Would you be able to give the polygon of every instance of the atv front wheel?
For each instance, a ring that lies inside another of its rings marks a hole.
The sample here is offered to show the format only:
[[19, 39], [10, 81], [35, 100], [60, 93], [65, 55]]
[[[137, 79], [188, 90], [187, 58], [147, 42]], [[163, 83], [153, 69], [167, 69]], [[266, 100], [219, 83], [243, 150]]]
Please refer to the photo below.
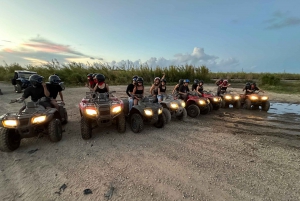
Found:
[[207, 108], [206, 108], [200, 112], [201, 115], [205, 115], [209, 113], [210, 109], [210, 107], [211, 106], [207, 105]]
[[17, 93], [21, 93], [22, 91], [21, 85], [20, 84], [16, 84], [15, 87], [15, 92]]
[[61, 121], [58, 119], [52, 119], [49, 123], [48, 128], [48, 132], [50, 141], [55, 142], [57, 142], [61, 140], [62, 138], [62, 128]]
[[124, 133], [126, 130], [126, 126], [125, 113], [124, 115], [123, 111], [118, 115], [117, 120], [117, 131], [120, 133]]
[[187, 113], [190, 117], [195, 118], [199, 116], [200, 114], [200, 110], [198, 106], [194, 104], [192, 104], [188, 106], [187, 109]]
[[263, 103], [262, 106], [262, 110], [264, 111], [268, 111], [270, 107], [270, 103], [271, 102], [267, 101]]
[[250, 110], [251, 108], [251, 100], [247, 99], [245, 101], [244, 108]]
[[135, 133], [140, 133], [143, 129], [144, 123], [142, 118], [140, 114], [136, 113], [133, 113], [130, 117], [130, 122], [131, 130]]
[[158, 128], [163, 128], [164, 127], [166, 123], [164, 122], [166, 122], [166, 118], [164, 114], [164, 113], [158, 116], [158, 121], [155, 123], [154, 124], [155, 127]]
[[241, 108], [241, 102], [240, 101], [236, 101], [234, 105], [234, 108], [239, 109]]
[[171, 120], [171, 115], [170, 111], [166, 108], [163, 108], [163, 113], [165, 116], [166, 121], [165, 124], [168, 124]]
[[82, 116], [81, 119], [80, 123], [81, 131], [81, 135], [84, 140], [87, 140], [91, 138], [92, 136], [92, 126], [90, 120], [84, 118], [84, 116]]
[[19, 134], [18, 135], [14, 129], [0, 128], [0, 150], [4, 152], [10, 152], [15, 150], [20, 147], [21, 138]]
[[183, 108], [182, 113], [178, 116], [175, 117], [179, 120], [185, 121], [187, 117], [187, 112], [185, 108]]

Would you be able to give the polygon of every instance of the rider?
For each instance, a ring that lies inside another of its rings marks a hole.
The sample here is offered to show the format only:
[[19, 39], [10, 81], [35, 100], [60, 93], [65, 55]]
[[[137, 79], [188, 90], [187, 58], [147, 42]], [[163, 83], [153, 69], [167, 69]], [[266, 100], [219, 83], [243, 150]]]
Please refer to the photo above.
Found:
[[95, 91], [93, 92], [103, 93], [107, 93], [109, 92], [109, 88], [108, 84], [105, 83], [105, 76], [102, 74], [97, 74], [94, 78], [96, 81], [97, 82], [93, 90]]
[[187, 100], [189, 89], [188, 85], [190, 81], [187, 79], [186, 79], [183, 81], [183, 85], [180, 86], [179, 91], [179, 98], [184, 100], [185, 101]]
[[218, 97], [219, 96], [221, 91], [221, 87], [219, 86], [223, 83], [223, 79], [222, 78], [218, 80], [214, 83], [218, 86], [217, 93]]
[[180, 86], [184, 84], [183, 83], [184, 79], [180, 79], [178, 83], [179, 84], [176, 84], [172, 92], [173, 95], [176, 91], [177, 94], [179, 91]]
[[199, 81], [200, 80], [196, 79], [195, 78], [194, 83], [192, 86], [192, 91], [196, 90], [199, 83]]
[[150, 90], [150, 94], [153, 96], [157, 97], [158, 93], [158, 88], [160, 84], [161, 79], [164, 79], [165, 78], [165, 74], [163, 72], [163, 76], [162, 78], [156, 77], [155, 76], [154, 82], [151, 87]]
[[201, 80], [200, 80], [196, 89], [196, 92], [200, 95], [198, 96], [203, 96], [203, 85], [205, 83]]
[[46, 84], [48, 90], [50, 94], [49, 97], [50, 97], [50, 101], [53, 107], [54, 106], [58, 111], [59, 109], [59, 105], [57, 103], [56, 98], [59, 93], [59, 95], [61, 100], [64, 105], [64, 101], [62, 92], [64, 89], [65, 88], [60, 85], [61, 81], [61, 79], [56, 75], [53, 75], [49, 76], [49, 83]]
[[91, 73], [90, 72], [87, 76], [88, 84], [84, 85], [86, 86], [91, 90], [93, 90], [94, 86], [95, 88], [95, 83], [93, 79], [93, 74]]
[[243, 90], [243, 92], [244, 90], [246, 94], [247, 90], [250, 90], [251, 88], [251, 83], [249, 82], [247, 82], [244, 87]]
[[136, 75], [132, 77], [132, 83], [131, 83], [127, 86], [126, 93], [128, 96], [129, 106], [129, 110], [131, 110], [133, 103], [133, 90], [135, 86], [136, 82], [136, 81], [138, 77], [137, 75]]
[[[32, 101], [35, 102], [44, 97], [49, 97], [50, 95], [50, 93], [47, 88], [45, 83], [43, 83], [43, 77], [37, 74], [36, 74], [29, 76], [29, 80], [31, 84], [31, 86], [30, 86], [25, 89], [23, 94], [21, 98], [18, 99], [19, 102], [21, 102], [30, 96]], [[46, 108], [51, 108], [51, 106], [50, 101], [42, 101], [38, 103]]]
[[265, 91], [261, 90], [257, 87], [255, 82], [253, 82], [252, 84], [251, 82], [251, 86], [249, 90], [248, 88], [246, 91], [246, 94], [251, 94], [255, 92], [256, 91], [263, 92]]
[[134, 86], [133, 93], [134, 101], [134, 105], [137, 105], [139, 100], [143, 98], [144, 92], [143, 78], [142, 77], [138, 77], [136, 81], [135, 88]]
[[164, 79], [161, 79], [161, 82], [158, 88], [158, 94], [157, 96], [158, 102], [161, 102], [163, 99], [164, 94], [165, 96], [166, 88], [166, 79], [162, 78]]
[[227, 80], [224, 80], [218, 87], [218, 97], [220, 95], [221, 91], [227, 92], [226, 91], [227, 89], [230, 85]]

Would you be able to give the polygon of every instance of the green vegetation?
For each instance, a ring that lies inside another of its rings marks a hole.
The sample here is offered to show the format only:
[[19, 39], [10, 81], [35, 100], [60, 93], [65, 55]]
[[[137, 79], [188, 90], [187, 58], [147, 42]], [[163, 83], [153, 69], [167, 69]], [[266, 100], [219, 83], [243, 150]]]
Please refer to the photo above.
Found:
[[54, 63], [49, 63], [38, 66], [26, 65], [28, 66], [22, 66], [16, 63], [9, 65], [0, 66], [0, 81], [5, 81], [9, 82], [13, 76], [14, 70], [26, 70], [35, 71], [47, 79], [52, 74], [58, 74], [65, 83], [70, 86], [83, 85], [86, 81], [86, 75], [89, 73], [101, 73], [105, 75], [110, 84], [125, 84], [129, 83], [133, 75], [138, 75], [144, 78], [145, 83], [149, 84], [153, 82], [154, 77], [161, 77], [164, 71], [168, 83], [175, 83], [182, 78], [189, 78], [192, 82], [195, 78], [204, 80], [207, 83], [215, 80], [221, 78], [227, 79], [231, 82], [236, 82], [243, 83], [247, 81], [257, 81], [260, 86], [264, 89], [274, 91], [286, 91], [289, 93], [299, 93], [298, 82], [284, 82], [281, 80], [300, 80], [300, 74], [278, 73], [271, 74], [269, 73], [256, 73], [234, 72], [222, 73], [224, 72], [212, 72], [205, 66], [196, 67], [191, 65], [177, 66], [170, 66], [166, 68], [156, 67], [155, 69], [145, 65], [138, 67], [112, 67], [98, 63], [83, 65], [85, 64], [72, 62], [67, 64], [60, 64], [53, 62]]

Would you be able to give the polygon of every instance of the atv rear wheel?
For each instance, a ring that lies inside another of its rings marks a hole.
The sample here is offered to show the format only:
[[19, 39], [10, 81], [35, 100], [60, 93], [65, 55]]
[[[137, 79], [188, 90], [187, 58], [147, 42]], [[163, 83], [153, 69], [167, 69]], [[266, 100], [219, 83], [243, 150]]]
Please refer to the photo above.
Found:
[[219, 110], [220, 106], [220, 104], [216, 105], [214, 105], [213, 109], [215, 110]]
[[80, 123], [81, 131], [81, 135], [84, 140], [87, 140], [91, 138], [92, 136], [92, 128], [91, 121], [87, 119], [83, 116], [82, 115]]
[[158, 128], [163, 128], [164, 127], [166, 123], [164, 122], [166, 122], [166, 118], [163, 112], [162, 114], [158, 116], [158, 121], [155, 123], [154, 124], [155, 127]]
[[116, 120], [117, 122], [117, 131], [120, 133], [124, 133], [126, 130], [126, 126], [125, 113], [124, 115], [123, 110], [118, 116]]
[[239, 109], [241, 108], [241, 102], [240, 101], [236, 101], [234, 105], [234, 108]]
[[135, 133], [139, 133], [143, 130], [144, 124], [143, 120], [140, 114], [136, 113], [133, 113], [130, 117], [130, 122], [131, 130]]
[[184, 107], [182, 111], [182, 112], [179, 116], [175, 117], [179, 120], [185, 121], [187, 117], [187, 111]]
[[188, 106], [187, 109], [187, 113], [190, 117], [195, 118], [199, 116], [200, 114], [200, 110], [198, 106], [194, 104], [192, 104]]
[[20, 135], [16, 133], [14, 129], [0, 128], [0, 150], [4, 152], [10, 152], [16, 150], [20, 145], [21, 139]]
[[166, 108], [163, 108], [163, 113], [165, 116], [165, 120], [166, 120], [165, 124], [168, 124], [171, 120], [171, 115], [170, 111]]
[[17, 93], [21, 93], [22, 91], [21, 85], [20, 84], [16, 84], [15, 87], [15, 92]]
[[244, 104], [244, 108], [250, 110], [251, 108], [251, 101], [252, 100], [246, 99]]
[[262, 110], [264, 111], [268, 111], [270, 107], [270, 103], [271, 102], [267, 101], [263, 103], [262, 106]]
[[62, 138], [62, 128], [61, 121], [58, 119], [53, 119], [49, 122], [48, 127], [48, 132], [50, 141], [55, 142], [57, 142], [61, 140]]

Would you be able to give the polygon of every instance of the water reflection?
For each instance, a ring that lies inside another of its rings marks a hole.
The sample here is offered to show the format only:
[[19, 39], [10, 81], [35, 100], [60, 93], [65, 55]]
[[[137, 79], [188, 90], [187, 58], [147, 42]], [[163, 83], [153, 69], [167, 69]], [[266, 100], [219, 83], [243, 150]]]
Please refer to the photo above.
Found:
[[296, 114], [300, 115], [300, 106], [298, 104], [282, 103], [271, 103], [270, 109], [269, 109], [268, 113], [277, 114]]

